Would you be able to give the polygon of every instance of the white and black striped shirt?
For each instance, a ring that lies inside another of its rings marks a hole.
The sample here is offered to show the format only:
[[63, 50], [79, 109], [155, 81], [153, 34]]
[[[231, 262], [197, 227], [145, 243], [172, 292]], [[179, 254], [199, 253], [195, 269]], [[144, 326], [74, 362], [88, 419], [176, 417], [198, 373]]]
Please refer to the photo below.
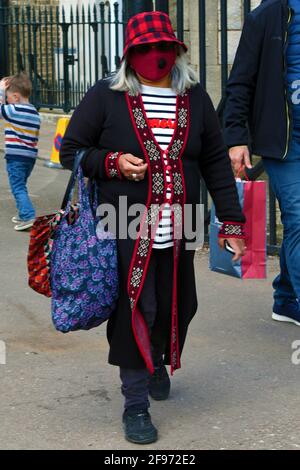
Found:
[[[160, 147], [163, 151], [167, 149], [173, 136], [176, 124], [176, 95], [172, 89], [168, 88], [161, 88], [142, 85], [142, 90], [141, 90], [145, 111], [153, 133]], [[153, 248], [165, 248], [173, 246], [173, 228], [171, 216], [171, 208], [170, 204], [166, 204], [163, 210], [161, 219], [156, 232], [153, 244]], [[169, 170], [166, 170], [166, 183], [172, 183], [172, 177]], [[166, 196], [167, 200], [171, 198], [171, 190], [167, 189]], [[167, 167], [168, 163], [167, 158], [164, 157], [164, 163]]]

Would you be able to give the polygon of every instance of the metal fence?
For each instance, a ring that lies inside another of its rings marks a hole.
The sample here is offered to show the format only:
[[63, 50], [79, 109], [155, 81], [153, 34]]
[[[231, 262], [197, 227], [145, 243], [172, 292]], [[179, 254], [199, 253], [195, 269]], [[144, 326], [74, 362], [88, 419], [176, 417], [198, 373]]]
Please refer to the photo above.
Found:
[[0, 61], [6, 65], [4, 75], [10, 75], [23, 70], [27, 70], [33, 83], [32, 102], [39, 108], [58, 108], [68, 112], [76, 107], [87, 90], [91, 86], [100, 78], [104, 77], [118, 68], [123, 45], [123, 36], [124, 32], [123, 15], [117, 2], [111, 7], [110, 2], [101, 2], [92, 6], [83, 7], [43, 7], [29, 6], [0, 7], [0, 26], [2, 40], [0, 44]]
[[[12, 74], [25, 69], [29, 72], [34, 85], [32, 101], [38, 108], [63, 109], [66, 113], [75, 108], [89, 87], [118, 68], [123, 50], [124, 30], [128, 17], [140, 11], [151, 10], [154, 6], [159, 10], [168, 12], [173, 9], [170, 14], [176, 18], [177, 35], [181, 40], [185, 40], [184, 1], [150, 0], [123, 1], [122, 6], [116, 1], [112, 6], [110, 2], [99, 2], [87, 7], [47, 7], [39, 8], [28, 5], [11, 7], [3, 6], [8, 1], [0, 0], [0, 76]], [[229, 69], [228, 64], [228, 0], [217, 0], [220, 13], [220, 54], [221, 70], [220, 93], [221, 99], [217, 109], [221, 122], [224, 106]], [[207, 49], [206, 38], [207, 17], [206, 13], [208, 0], [198, 0], [199, 48], [199, 80], [205, 88], [207, 83]], [[270, 187], [268, 210], [268, 253], [278, 253], [278, 213], [275, 197]], [[208, 236], [209, 209], [210, 203], [207, 191], [203, 183], [202, 188], [202, 202], [205, 206], [206, 222], [206, 236]], [[260, 162], [248, 175], [250, 179], [257, 179], [264, 171]], [[244, 17], [251, 10], [251, 0], [243, 0]]]

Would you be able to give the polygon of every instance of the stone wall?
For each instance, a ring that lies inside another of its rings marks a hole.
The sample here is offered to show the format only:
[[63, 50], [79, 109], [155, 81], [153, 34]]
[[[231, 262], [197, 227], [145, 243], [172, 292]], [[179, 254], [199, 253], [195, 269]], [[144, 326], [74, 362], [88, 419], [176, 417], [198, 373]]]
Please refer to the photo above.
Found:
[[9, 0], [9, 6], [21, 5], [40, 6], [54, 6], [59, 5], [60, 1], [58, 0], [32, 0], [28, 1], [24, 0]]

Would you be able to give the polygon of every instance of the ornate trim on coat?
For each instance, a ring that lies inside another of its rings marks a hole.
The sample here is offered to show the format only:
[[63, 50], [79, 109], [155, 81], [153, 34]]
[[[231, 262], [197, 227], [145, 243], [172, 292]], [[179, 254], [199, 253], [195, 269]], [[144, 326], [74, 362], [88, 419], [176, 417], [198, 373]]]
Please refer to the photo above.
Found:
[[[171, 358], [171, 373], [180, 366], [180, 356], [178, 336], [177, 291], [177, 270], [183, 230], [183, 214], [185, 199], [184, 177], [181, 162], [181, 157], [187, 141], [189, 126], [189, 96], [187, 92], [177, 96], [177, 111], [176, 128], [172, 139], [166, 151], [160, 148], [154, 136], [148, 121], [141, 96], [133, 96], [126, 94], [128, 106], [135, 131], [144, 153], [145, 159], [148, 164], [147, 170], [149, 186], [146, 209], [141, 221], [139, 235], [136, 241], [128, 276], [128, 292], [132, 314], [132, 323], [135, 339], [147, 367], [152, 374], [154, 370], [151, 355], [151, 348], [148, 330], [143, 317], [138, 307], [138, 301], [144, 282], [150, 258], [155, 233], [162, 215], [162, 211], [165, 203], [171, 203], [172, 211], [174, 245], [173, 250], [174, 259], [171, 340], [170, 348]], [[164, 157], [169, 161], [167, 166], [171, 176], [171, 183], [166, 183], [166, 172]], [[166, 196], [167, 189], [172, 189], [172, 199], [168, 200]]]
[[234, 222], [226, 222], [228, 221], [224, 222], [220, 229], [219, 233], [219, 237], [222, 238], [234, 238], [245, 239], [245, 225], [244, 223]]
[[122, 179], [122, 175], [119, 166], [118, 161], [120, 157], [123, 153], [121, 152], [111, 152], [106, 155], [105, 160], [105, 167], [106, 173], [108, 178], [119, 177], [117, 178]]

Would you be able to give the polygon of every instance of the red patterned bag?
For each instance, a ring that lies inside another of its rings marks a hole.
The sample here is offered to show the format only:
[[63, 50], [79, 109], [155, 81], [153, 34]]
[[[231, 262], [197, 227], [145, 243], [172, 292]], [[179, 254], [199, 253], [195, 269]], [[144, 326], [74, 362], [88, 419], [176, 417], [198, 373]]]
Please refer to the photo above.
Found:
[[[50, 262], [51, 252], [55, 230], [60, 222], [70, 196], [74, 184], [74, 180], [84, 152], [82, 150], [81, 153], [75, 161], [72, 173], [69, 180], [62, 204], [61, 209], [54, 213], [47, 215], [37, 217], [31, 229], [28, 255], [27, 260], [28, 274], [29, 278], [28, 282], [30, 287], [37, 292], [51, 298], [50, 273]], [[77, 204], [73, 204], [68, 215], [68, 223], [72, 225], [79, 215], [79, 208]]]
[[[55, 230], [60, 222], [64, 211], [60, 210], [56, 213], [37, 217], [31, 229], [28, 256], [27, 261], [29, 281], [28, 281], [31, 288], [37, 292], [48, 297], [51, 297], [50, 277], [50, 258]], [[75, 204], [71, 206], [71, 208], [68, 217], [68, 223], [71, 225], [77, 219], [79, 206]]]
[[53, 240], [54, 231], [61, 219], [63, 212], [62, 210], [56, 213], [48, 215], [37, 217], [31, 229], [28, 256], [27, 260], [29, 281], [29, 286], [37, 292], [48, 297], [51, 297], [50, 279], [50, 257]]

